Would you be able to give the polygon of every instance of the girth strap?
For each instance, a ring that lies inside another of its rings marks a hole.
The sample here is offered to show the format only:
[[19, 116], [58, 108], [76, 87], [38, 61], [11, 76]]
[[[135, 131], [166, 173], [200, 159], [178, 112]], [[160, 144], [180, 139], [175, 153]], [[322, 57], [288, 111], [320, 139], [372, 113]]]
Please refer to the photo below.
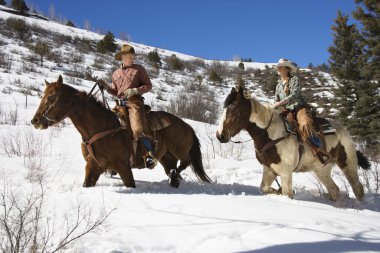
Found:
[[93, 151], [92, 144], [100, 139], [104, 138], [105, 136], [112, 135], [123, 129], [124, 128], [120, 127], [118, 128], [97, 133], [87, 141], [83, 141], [83, 143], [86, 147], [90, 155], [99, 166], [104, 170], [104, 169], [100, 162], [97, 160]]
[[272, 141], [267, 143], [260, 149], [256, 149], [257, 152], [261, 155], [263, 155], [264, 152], [270, 148], [274, 146], [278, 143], [282, 141], [290, 136], [290, 133], [288, 133], [288, 134], [284, 136]]

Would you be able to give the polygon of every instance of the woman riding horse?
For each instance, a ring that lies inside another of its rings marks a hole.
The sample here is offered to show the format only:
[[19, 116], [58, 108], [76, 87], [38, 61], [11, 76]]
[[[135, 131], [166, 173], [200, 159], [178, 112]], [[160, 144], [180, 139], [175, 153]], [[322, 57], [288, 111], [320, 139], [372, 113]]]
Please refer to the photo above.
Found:
[[277, 69], [280, 77], [277, 84], [275, 92], [275, 97], [276, 103], [270, 105], [272, 109], [280, 108], [282, 111], [282, 115], [291, 119], [297, 119], [298, 127], [303, 141], [311, 146], [314, 156], [317, 156], [321, 163], [325, 165], [329, 162], [330, 156], [322, 150], [322, 146], [323, 146], [321, 138], [315, 129], [313, 119], [310, 108], [301, 93], [301, 87], [297, 76], [295, 74], [298, 68], [292, 62], [286, 59], [280, 59], [277, 65]]
[[106, 90], [106, 91], [122, 100], [122, 104], [128, 103], [129, 116], [135, 142], [136, 141], [141, 140], [148, 152], [145, 163], [147, 168], [152, 169], [157, 164], [157, 160], [153, 155], [153, 145], [149, 128], [145, 117], [144, 104], [142, 94], [146, 93], [152, 90], [152, 83], [144, 67], [134, 63], [135, 57], [135, 49], [131, 46], [126, 44], [121, 47], [121, 51], [115, 54], [115, 59], [122, 62], [121, 67], [114, 72], [112, 76], [112, 83], [110, 87], [105, 81], [101, 80], [99, 81], [99, 85]]

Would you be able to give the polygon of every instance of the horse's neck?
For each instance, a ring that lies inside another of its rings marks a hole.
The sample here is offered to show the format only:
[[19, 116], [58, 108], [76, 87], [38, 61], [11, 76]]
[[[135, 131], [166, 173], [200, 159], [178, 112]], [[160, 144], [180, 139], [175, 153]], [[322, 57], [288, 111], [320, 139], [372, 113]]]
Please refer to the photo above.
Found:
[[249, 123], [246, 129], [254, 141], [256, 145], [260, 147], [264, 145], [268, 142], [275, 139], [279, 138], [285, 135], [286, 131], [283, 124], [281, 119], [278, 113], [269, 108], [268, 108], [256, 101], [255, 100], [252, 108], [252, 112], [249, 121]]
[[90, 102], [86, 102], [82, 104], [84, 105], [77, 106], [77, 110], [69, 115], [69, 117], [78, 131], [79, 131], [82, 136], [83, 140], [88, 140], [97, 133], [104, 131], [113, 129], [119, 126], [118, 121], [112, 118], [112, 115], [110, 115], [105, 111], [101, 111], [107, 109], [100, 108], [96, 105]]

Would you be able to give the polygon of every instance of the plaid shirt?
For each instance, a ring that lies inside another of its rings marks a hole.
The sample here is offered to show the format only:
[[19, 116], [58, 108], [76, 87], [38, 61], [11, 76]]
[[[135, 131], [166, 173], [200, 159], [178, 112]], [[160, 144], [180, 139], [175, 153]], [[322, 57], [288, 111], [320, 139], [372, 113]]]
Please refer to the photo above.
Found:
[[275, 96], [275, 100], [278, 102], [287, 109], [292, 111], [298, 107], [300, 106], [304, 106], [306, 104], [305, 99], [302, 95], [301, 92], [301, 87], [297, 76], [292, 76], [294, 77], [291, 77], [287, 84], [283, 83], [282, 80], [279, 80], [276, 87]]

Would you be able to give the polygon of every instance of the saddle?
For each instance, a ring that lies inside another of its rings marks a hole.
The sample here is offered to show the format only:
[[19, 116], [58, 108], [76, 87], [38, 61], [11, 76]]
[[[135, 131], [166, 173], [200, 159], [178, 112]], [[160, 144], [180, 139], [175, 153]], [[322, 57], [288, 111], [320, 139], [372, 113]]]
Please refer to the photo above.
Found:
[[[145, 115], [147, 122], [148, 127], [153, 135], [153, 141], [154, 147], [157, 143], [156, 132], [168, 127], [174, 123], [169, 116], [165, 112], [161, 111], [152, 111], [150, 105], [144, 105], [144, 109]], [[147, 154], [147, 153], [141, 140], [136, 141], [131, 141], [131, 155], [130, 159], [132, 167], [140, 168], [144, 168], [144, 158]], [[121, 127], [132, 134], [129, 117], [128, 109], [127, 104], [121, 105], [118, 103], [112, 110], [118, 117], [120, 121]]]
[[[319, 131], [322, 136], [330, 135], [334, 135], [336, 132], [336, 130], [327, 119], [313, 116], [314, 126], [317, 131]], [[294, 135], [297, 135], [298, 131], [297, 121], [293, 117], [292, 119], [281, 114], [281, 118], [284, 124], [286, 131]]]
[[[320, 151], [327, 154], [326, 148], [325, 135], [334, 135], [336, 132], [336, 130], [331, 124], [328, 120], [320, 117], [316, 117], [315, 113], [313, 112], [308, 116], [312, 117], [313, 123], [313, 127], [320, 139], [322, 145], [319, 148]], [[304, 152], [304, 148], [303, 145], [305, 144], [301, 135], [302, 135], [300, 130], [294, 113], [292, 112], [286, 111], [280, 114], [280, 118], [281, 118], [284, 124], [285, 128], [287, 132], [296, 136], [298, 141], [300, 150], [300, 154]], [[314, 146], [313, 148], [311, 143], [307, 143], [312, 149], [314, 154], [317, 151]]]

